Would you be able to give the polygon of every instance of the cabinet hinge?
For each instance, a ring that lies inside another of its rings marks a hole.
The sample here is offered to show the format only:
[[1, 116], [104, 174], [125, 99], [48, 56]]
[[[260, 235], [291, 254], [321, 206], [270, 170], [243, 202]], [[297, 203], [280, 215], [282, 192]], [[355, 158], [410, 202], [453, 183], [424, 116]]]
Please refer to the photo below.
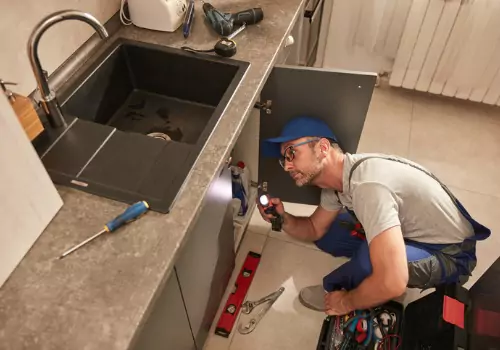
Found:
[[268, 183], [267, 181], [263, 181], [262, 183], [263, 184], [259, 186], [262, 190], [264, 192], [268, 192]]
[[260, 102], [260, 101], [255, 103], [254, 108], [256, 108], [262, 110], [266, 112], [266, 114], [271, 114], [272, 112], [272, 100], [268, 100], [264, 102]]

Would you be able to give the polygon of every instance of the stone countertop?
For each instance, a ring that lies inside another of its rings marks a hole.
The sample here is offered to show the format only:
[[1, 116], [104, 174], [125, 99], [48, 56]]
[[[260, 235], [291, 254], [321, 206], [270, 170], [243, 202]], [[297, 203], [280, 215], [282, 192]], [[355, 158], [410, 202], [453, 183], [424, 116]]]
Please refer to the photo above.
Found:
[[[112, 234], [101, 237], [98, 243], [79, 250], [62, 260], [55, 259], [65, 250], [100, 230], [103, 224], [126, 209], [125, 204], [65, 187], [57, 187], [64, 201], [64, 206], [36, 242], [0, 290], [0, 349], [72, 349], [127, 350], [148, 312], [152, 301], [166, 281], [196, 219], [208, 187], [229, 155], [272, 68], [299, 11], [302, 0], [262, 0], [258, 3], [247, 0], [233, 0], [230, 7], [221, 0], [211, 2], [216, 8], [236, 10], [262, 6], [265, 17], [261, 23], [249, 27], [237, 36], [238, 52], [234, 59], [250, 62], [249, 68], [194, 166], [169, 214], [149, 212], [144, 217]], [[174, 33], [156, 32], [123, 25], [115, 36], [175, 47], [186, 45], [194, 47], [210, 47], [219, 37], [204, 23], [201, 3], [197, 1], [195, 22], [189, 39], [185, 40], [180, 29]]]

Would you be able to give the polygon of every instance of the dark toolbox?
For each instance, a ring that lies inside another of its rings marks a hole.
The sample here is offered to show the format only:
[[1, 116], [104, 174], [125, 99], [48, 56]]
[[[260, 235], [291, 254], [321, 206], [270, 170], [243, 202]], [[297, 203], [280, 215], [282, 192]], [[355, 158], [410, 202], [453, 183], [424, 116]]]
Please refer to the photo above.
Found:
[[[387, 315], [393, 313], [392, 317], [373, 321], [374, 329], [379, 337], [373, 337], [368, 345], [365, 340], [364, 331], [368, 337], [368, 326], [358, 321], [364, 317], [359, 317], [354, 334], [348, 335], [354, 328], [349, 324], [345, 327], [339, 326], [339, 317], [331, 316], [325, 317], [316, 350], [344, 349], [423, 350], [500, 350], [500, 257], [469, 290], [457, 285], [450, 285], [439, 288], [427, 295], [409, 304], [403, 309], [403, 305], [395, 302], [390, 302], [372, 310], [364, 310], [356, 313], [363, 315], [375, 316], [384, 311]], [[382, 329], [389, 330], [391, 335], [382, 340], [378, 327], [379, 322], [383, 325]], [[349, 342], [344, 342], [346, 329], [348, 336], [354, 338]], [[391, 318], [395, 319], [394, 325]]]
[[379, 307], [368, 310], [361, 310], [342, 316], [327, 316], [324, 320], [316, 350], [331, 350], [338, 349], [347, 350], [370, 349], [395, 349], [401, 346], [401, 337], [403, 322], [403, 305], [396, 302], [389, 302]]

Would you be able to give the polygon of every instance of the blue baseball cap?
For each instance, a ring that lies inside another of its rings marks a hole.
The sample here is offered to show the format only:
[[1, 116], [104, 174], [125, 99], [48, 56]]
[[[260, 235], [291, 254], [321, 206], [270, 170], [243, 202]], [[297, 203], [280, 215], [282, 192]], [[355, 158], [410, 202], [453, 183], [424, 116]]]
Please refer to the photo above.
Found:
[[333, 141], [338, 143], [337, 139], [330, 127], [322, 120], [318, 118], [304, 116], [300, 116], [294, 118], [287, 122], [283, 128], [280, 136], [264, 140], [261, 146], [261, 151], [263, 156], [277, 158], [281, 157], [281, 145], [282, 143], [305, 137], [318, 137], [331, 139]]

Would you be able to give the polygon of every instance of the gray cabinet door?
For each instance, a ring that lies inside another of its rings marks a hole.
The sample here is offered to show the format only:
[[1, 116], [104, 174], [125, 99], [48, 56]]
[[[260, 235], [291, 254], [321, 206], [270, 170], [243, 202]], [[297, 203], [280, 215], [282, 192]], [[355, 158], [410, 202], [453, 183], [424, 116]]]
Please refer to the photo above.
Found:
[[189, 320], [198, 350], [202, 349], [215, 316], [231, 275], [235, 263], [234, 242], [234, 230], [231, 201], [232, 195], [231, 172], [225, 165], [219, 178], [213, 181], [209, 188], [200, 214], [195, 225], [189, 235], [187, 243], [181, 252], [176, 267], [178, 273], [179, 281]]
[[138, 335], [135, 344], [132, 348], [135, 350], [166, 350], [170, 349], [181, 350], [192, 350], [196, 349], [184, 305], [175, 270], [173, 270], [163, 289], [157, 299], [152, 306], [152, 310], [145, 323]]
[[[350, 153], [356, 152], [377, 77], [376, 73], [369, 73], [329, 70], [313, 68], [276, 66], [272, 71], [261, 93], [261, 101], [272, 100], [272, 114], [261, 113], [260, 124], [260, 140], [279, 135], [284, 124], [291, 118], [303, 115], [321, 118], [332, 128], [344, 150]], [[267, 182], [269, 194], [279, 197], [284, 201], [315, 205], [320, 203], [320, 189], [313, 187], [297, 187], [288, 174], [280, 166], [277, 159], [269, 159], [259, 155], [259, 183]]]

